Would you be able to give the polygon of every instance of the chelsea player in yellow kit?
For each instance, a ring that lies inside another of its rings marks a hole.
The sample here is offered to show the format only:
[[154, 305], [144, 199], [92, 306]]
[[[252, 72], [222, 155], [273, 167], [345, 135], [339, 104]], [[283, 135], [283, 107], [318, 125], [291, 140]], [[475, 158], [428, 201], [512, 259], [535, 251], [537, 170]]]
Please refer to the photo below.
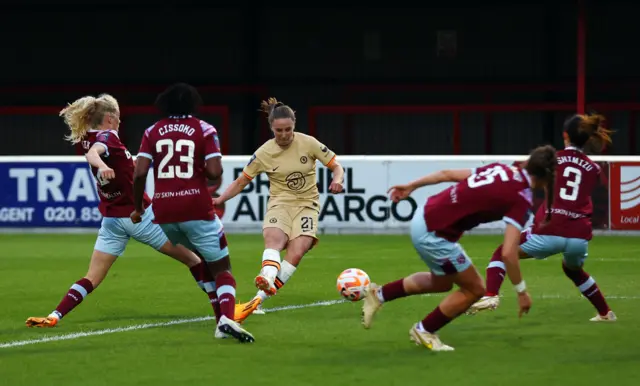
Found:
[[[236, 305], [235, 320], [241, 322], [254, 312], [269, 297], [274, 295], [291, 277], [304, 256], [318, 241], [316, 234], [320, 209], [319, 194], [316, 177], [316, 159], [332, 171], [333, 178], [328, 190], [333, 193], [340, 193], [343, 189], [344, 170], [338, 162], [334, 153], [314, 137], [301, 133], [294, 133], [296, 119], [294, 110], [273, 98], [262, 102], [262, 111], [266, 113], [274, 138], [263, 144], [254, 154], [239, 177], [218, 198], [214, 198], [214, 204], [219, 205], [239, 194], [252, 179], [263, 172], [267, 174], [270, 183], [269, 200], [263, 224], [263, 233], [265, 248], [262, 258], [262, 269], [254, 281], [259, 292], [249, 303]], [[285, 249], [287, 254], [281, 262], [280, 252]]]

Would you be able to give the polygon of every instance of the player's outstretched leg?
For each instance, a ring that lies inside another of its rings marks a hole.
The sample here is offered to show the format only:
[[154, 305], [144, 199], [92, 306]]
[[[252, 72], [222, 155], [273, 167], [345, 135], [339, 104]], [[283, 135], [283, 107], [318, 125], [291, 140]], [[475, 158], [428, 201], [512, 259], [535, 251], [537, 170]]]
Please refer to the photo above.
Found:
[[280, 255], [280, 251], [272, 248], [268, 248], [264, 250], [262, 260], [262, 267], [260, 272], [255, 279], [255, 284], [258, 289], [264, 292], [269, 296], [275, 295], [277, 291], [277, 287], [275, 284], [276, 277], [281, 268]]
[[443, 344], [437, 334], [437, 332], [467, 310], [472, 304], [482, 297], [485, 292], [482, 280], [474, 266], [467, 267], [467, 269], [452, 276], [455, 283], [459, 286], [458, 290], [450, 294], [441, 302], [439, 306], [430, 313], [420, 322], [414, 325], [409, 331], [410, 339], [418, 345], [422, 345], [427, 348], [433, 351], [454, 351], [453, 347]]
[[[273, 295], [269, 295], [263, 290], [259, 290], [254, 298], [249, 302], [237, 305], [236, 311], [240, 313], [236, 315], [236, 321], [242, 322], [249, 316], [253, 314], [261, 315], [265, 313], [262, 309], [262, 304]], [[285, 260], [280, 264], [280, 268], [273, 280], [273, 285], [277, 292], [279, 291], [295, 272], [297, 267], [292, 264], [289, 261]], [[291, 258], [289, 251], [285, 259], [297, 260], [299, 262], [302, 257], [297, 257]], [[262, 274], [255, 278], [257, 283], [263, 274]]]
[[[236, 308], [236, 321], [241, 323], [248, 317], [253, 314], [263, 315], [264, 313], [261, 307], [262, 303], [271, 296], [274, 296], [283, 284], [279, 278], [279, 272], [284, 269], [286, 271], [290, 269], [290, 264], [285, 261], [281, 263], [280, 250], [271, 248], [266, 248], [263, 253], [262, 262], [262, 267], [260, 273], [254, 279], [255, 285], [258, 291], [255, 297], [246, 303], [238, 304]], [[281, 233], [284, 235], [279, 229], [269, 228]]]
[[263, 235], [265, 246], [262, 258], [262, 267], [258, 276], [256, 276], [254, 281], [257, 289], [265, 292], [269, 296], [275, 295], [277, 291], [275, 284], [276, 277], [281, 267], [281, 262], [280, 251], [284, 249], [287, 245], [289, 238], [283, 229], [276, 227], [267, 227], [263, 229]]
[[117, 256], [96, 250], [94, 250], [88, 271], [85, 277], [74, 283], [68, 291], [54, 311], [53, 311], [46, 317], [29, 317], [26, 321], [26, 326], [31, 327], [55, 327], [62, 318], [76, 307], [102, 282], [110, 268], [117, 258]]
[[[315, 242], [315, 238], [308, 236], [298, 236], [287, 243], [287, 252], [274, 279], [269, 279], [269, 284], [272, 283], [277, 292], [289, 281], [296, 271], [299, 264], [304, 256], [313, 246]], [[254, 298], [250, 302], [238, 305], [237, 309], [241, 312], [236, 317], [236, 321], [243, 321], [252, 314], [264, 314], [261, 308], [262, 303], [271, 296], [261, 288]], [[256, 284], [260, 277], [259, 275], [256, 280]]]
[[189, 267], [191, 274], [198, 285], [207, 295], [214, 311], [216, 322], [219, 322], [221, 314], [217, 296], [217, 291], [216, 284], [202, 255], [196, 250], [191, 251], [201, 260], [195, 265]]
[[[252, 314], [257, 314], [261, 315], [265, 313], [261, 308], [261, 303], [271, 296], [275, 295], [277, 291], [276, 280], [278, 273], [281, 269], [280, 256], [280, 251], [272, 248], [266, 248], [263, 253], [262, 262], [262, 267], [260, 273], [255, 277], [254, 282], [258, 292], [249, 302], [237, 304], [235, 310], [235, 321], [241, 323]], [[270, 228], [278, 231], [280, 229]]]
[[391, 282], [382, 286], [372, 283], [368, 286], [365, 297], [363, 301], [362, 316], [362, 323], [364, 328], [370, 328], [375, 314], [379, 311], [383, 304], [397, 299], [413, 295], [427, 293], [438, 293], [450, 291], [454, 282], [447, 276], [440, 277], [436, 276], [429, 272], [418, 272], [402, 279]]
[[499, 295], [500, 289], [504, 281], [506, 273], [506, 267], [502, 259], [502, 245], [500, 245], [494, 252], [486, 271], [486, 293], [479, 301], [475, 303], [467, 310], [466, 314], [474, 314], [480, 311], [487, 310], [494, 310], [499, 306], [500, 302]]
[[242, 343], [254, 342], [254, 336], [244, 329], [234, 320], [236, 288], [236, 282], [231, 272], [230, 260], [228, 256], [213, 262], [208, 262], [208, 267], [211, 273], [215, 278], [217, 295], [221, 316], [216, 328], [215, 338], [221, 338], [232, 337]]
[[[160, 226], [150, 222], [147, 224], [143, 223], [139, 224], [140, 228], [133, 236], [135, 239], [152, 247], [158, 251], [180, 262], [188, 267], [196, 283], [207, 295], [212, 306], [217, 322], [220, 318], [220, 313], [217, 301], [216, 286], [215, 282], [212, 278], [206, 263], [202, 259], [199, 253], [193, 251], [180, 244], [174, 245], [167, 237]], [[146, 225], [146, 228], [142, 228], [141, 225]]]
[[588, 274], [582, 267], [570, 267], [563, 261], [563, 270], [565, 274], [575, 285], [580, 291], [584, 297], [588, 299], [597, 310], [598, 314], [589, 320], [596, 322], [607, 321], [609, 322], [618, 320], [615, 313], [611, 310], [593, 277]]

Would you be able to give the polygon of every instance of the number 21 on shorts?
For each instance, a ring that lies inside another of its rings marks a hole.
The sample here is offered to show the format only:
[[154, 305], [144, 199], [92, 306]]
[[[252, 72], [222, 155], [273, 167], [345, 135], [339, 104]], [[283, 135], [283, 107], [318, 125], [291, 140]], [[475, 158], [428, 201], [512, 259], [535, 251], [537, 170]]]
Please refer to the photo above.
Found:
[[301, 217], [301, 230], [304, 232], [308, 232], [313, 230], [314, 228], [314, 219], [311, 217]]

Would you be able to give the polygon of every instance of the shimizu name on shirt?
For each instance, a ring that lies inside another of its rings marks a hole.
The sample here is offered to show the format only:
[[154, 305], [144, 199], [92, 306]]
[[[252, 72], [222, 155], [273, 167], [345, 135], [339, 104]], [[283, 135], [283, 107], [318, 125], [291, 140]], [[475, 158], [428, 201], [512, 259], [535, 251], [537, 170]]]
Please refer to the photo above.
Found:
[[593, 165], [587, 161], [578, 157], [572, 156], [562, 156], [557, 159], [559, 165], [569, 162], [577, 165], [581, 167], [587, 171], [591, 171], [593, 169]]
[[200, 189], [196, 188], [192, 189], [187, 189], [179, 191], [161, 192], [155, 193], [154, 195], [154, 199], [170, 198], [196, 195], [200, 194]]
[[162, 136], [169, 133], [173, 132], [177, 132], [184, 133], [190, 136], [194, 135], [195, 129], [190, 126], [186, 124], [166, 124], [160, 128], [158, 132]]

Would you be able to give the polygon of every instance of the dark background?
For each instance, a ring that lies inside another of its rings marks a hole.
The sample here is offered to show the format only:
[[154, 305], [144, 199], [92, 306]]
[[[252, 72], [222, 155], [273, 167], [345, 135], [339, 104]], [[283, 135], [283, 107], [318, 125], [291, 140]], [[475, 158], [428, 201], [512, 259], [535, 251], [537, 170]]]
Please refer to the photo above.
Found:
[[[561, 146], [561, 121], [576, 109], [578, 1], [538, 2], [511, 4], [504, 2], [451, 2], [445, 6], [381, 8], [367, 6], [294, 8], [264, 3], [220, 8], [190, 5], [109, 5], [5, 6], [0, 13], [0, 37], [3, 49], [0, 70], [0, 155], [36, 155], [75, 154], [62, 138], [66, 130], [57, 112], [67, 103], [86, 94], [110, 93], [119, 100], [123, 111], [122, 133], [126, 143], [136, 153], [142, 131], [158, 118], [151, 107], [156, 94], [173, 81], [186, 81], [198, 86], [208, 107], [199, 115], [218, 127], [227, 154], [249, 154], [269, 136], [268, 128], [257, 110], [260, 100], [273, 95], [298, 111], [298, 131], [310, 131], [340, 154], [521, 154], [544, 142]], [[629, 1], [586, 1], [586, 100], [590, 107], [606, 114], [616, 132], [610, 154], [636, 154], [640, 146], [636, 116], [640, 61], [638, 50], [640, 5]], [[444, 43], [454, 41], [453, 49]]]

